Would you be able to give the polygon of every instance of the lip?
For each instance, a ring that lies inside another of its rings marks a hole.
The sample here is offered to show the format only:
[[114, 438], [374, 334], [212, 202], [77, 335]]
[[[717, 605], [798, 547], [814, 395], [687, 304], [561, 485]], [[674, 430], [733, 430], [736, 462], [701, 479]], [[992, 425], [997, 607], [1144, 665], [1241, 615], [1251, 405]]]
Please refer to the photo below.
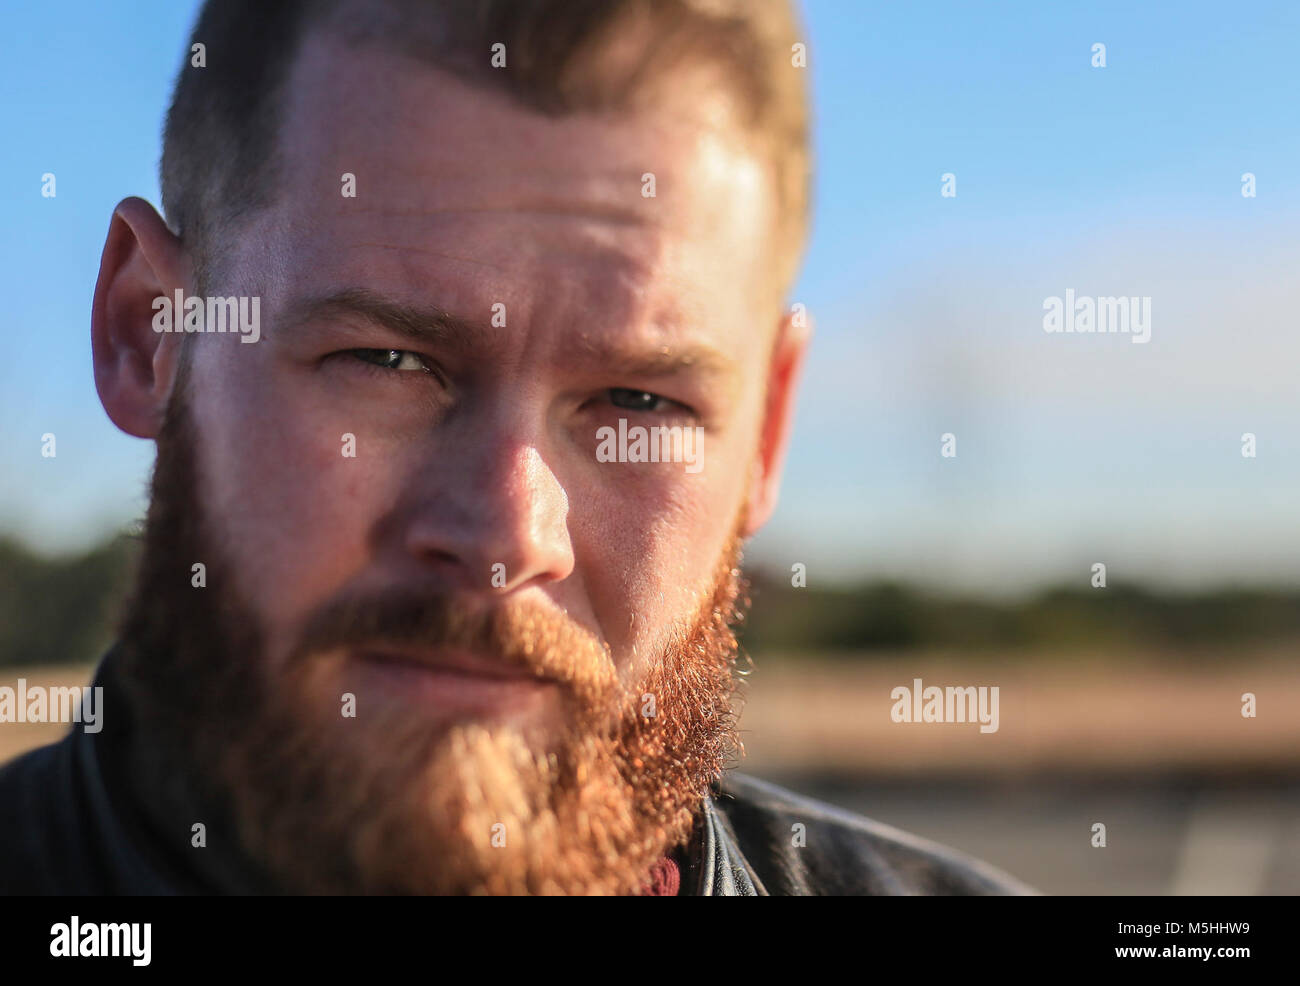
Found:
[[385, 645], [374, 645], [355, 649], [349, 656], [390, 699], [405, 704], [413, 702], [429, 710], [453, 715], [494, 716], [502, 714], [522, 714], [537, 709], [556, 682], [521, 666], [487, 656], [456, 649], [410, 649]]
[[369, 662], [407, 666], [414, 670], [459, 675], [504, 683], [515, 682], [531, 682], [542, 683], [549, 680], [520, 665], [458, 649], [417, 650], [384, 645], [359, 648], [355, 657]]

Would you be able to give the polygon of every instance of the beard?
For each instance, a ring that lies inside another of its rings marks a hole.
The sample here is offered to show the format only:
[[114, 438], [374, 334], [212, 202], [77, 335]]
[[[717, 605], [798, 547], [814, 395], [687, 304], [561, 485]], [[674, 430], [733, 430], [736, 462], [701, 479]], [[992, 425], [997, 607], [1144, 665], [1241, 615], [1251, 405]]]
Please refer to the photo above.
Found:
[[[541, 894], [626, 894], [644, 891], [655, 863], [688, 840], [709, 788], [739, 753], [734, 705], [737, 644], [733, 630], [747, 602], [739, 569], [741, 515], [698, 608], [677, 626], [637, 680], [622, 681], [608, 648], [567, 615], [508, 598], [487, 609], [462, 597], [402, 589], [330, 599], [310, 615], [287, 658], [271, 660], [255, 608], [242, 596], [234, 566], [202, 502], [195, 429], [188, 414], [183, 369], [160, 431], [140, 568], [120, 632], [123, 676], [148, 740], [167, 752], [169, 770], [188, 774], [195, 798], [228, 820], [244, 853], [278, 890], [296, 893]], [[387, 644], [461, 648], [492, 656], [556, 684], [564, 711], [560, 733], [541, 739], [515, 727], [489, 721], [440, 721], [400, 705], [345, 714], [349, 648]], [[206, 565], [206, 587], [195, 588], [191, 568], [197, 560]]]

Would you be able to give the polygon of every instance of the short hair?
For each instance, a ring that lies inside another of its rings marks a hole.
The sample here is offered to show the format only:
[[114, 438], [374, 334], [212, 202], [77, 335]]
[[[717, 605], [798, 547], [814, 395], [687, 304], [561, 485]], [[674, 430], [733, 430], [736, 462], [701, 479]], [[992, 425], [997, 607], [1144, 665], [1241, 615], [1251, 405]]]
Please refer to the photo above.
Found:
[[[205, 0], [190, 41], [204, 46], [204, 67], [193, 67], [187, 50], [165, 123], [160, 178], [166, 221], [191, 251], [200, 285], [206, 283], [216, 259], [218, 234], [271, 202], [278, 178], [277, 143], [284, 89], [301, 42], [313, 30], [329, 31], [353, 43], [373, 42], [418, 57], [473, 83], [507, 91], [515, 100], [544, 114], [561, 115], [582, 109], [621, 110], [684, 62], [713, 63], [725, 70], [725, 88], [738, 99], [738, 122], [757, 143], [772, 172], [778, 200], [774, 250], [779, 259], [779, 288], [786, 289], [796, 273], [806, 236], [811, 164], [805, 70], [791, 54], [801, 39], [791, 0], [314, 0]], [[646, 45], [614, 59], [601, 56], [636, 29]], [[506, 45], [507, 67], [490, 67], [492, 44]]]

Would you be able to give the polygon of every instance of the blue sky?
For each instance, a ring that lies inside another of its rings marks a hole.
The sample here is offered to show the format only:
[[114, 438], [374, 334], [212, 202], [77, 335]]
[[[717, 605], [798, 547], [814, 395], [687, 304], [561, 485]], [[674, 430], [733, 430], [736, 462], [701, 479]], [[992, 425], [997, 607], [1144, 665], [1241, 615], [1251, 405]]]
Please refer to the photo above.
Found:
[[[1300, 216], [1299, 4], [858, 3], [811, 0], [804, 5], [815, 103], [818, 174], [813, 232], [804, 273], [792, 297], [812, 310], [817, 329], [780, 511], [753, 551], [772, 564], [807, 563], [811, 578], [901, 577], [993, 595], [1086, 576], [1092, 561], [1106, 560], [1112, 575], [1174, 585], [1300, 580], [1300, 527], [1293, 504], [1300, 480], [1297, 220]], [[129, 4], [52, 3], [7, 12], [0, 75], [5, 237], [0, 242], [6, 360], [0, 363], [0, 527], [47, 551], [73, 550], [139, 515], [153, 446], [117, 433], [95, 398], [88, 337], [91, 294], [112, 206], [128, 193], [158, 201], [156, 169], [163, 113], [197, 3], [159, 0]], [[1152, 341], [1143, 346], [1121, 336], [1057, 336], [1042, 331], [1042, 300], [1071, 288], [1080, 294], [1152, 297]], [[58, 435], [58, 458], [39, 457], [42, 433]], [[40, 197], [40, 175], [57, 174], [57, 199]], [[939, 457], [942, 433], [957, 435], [957, 458]], [[1240, 436], [1258, 435], [1258, 457], [1242, 458]], [[957, 197], [940, 197], [941, 174], [956, 174]], [[1241, 197], [1242, 173], [1256, 174], [1257, 197]], [[1105, 43], [1107, 67], [1093, 69], [1091, 46]]]

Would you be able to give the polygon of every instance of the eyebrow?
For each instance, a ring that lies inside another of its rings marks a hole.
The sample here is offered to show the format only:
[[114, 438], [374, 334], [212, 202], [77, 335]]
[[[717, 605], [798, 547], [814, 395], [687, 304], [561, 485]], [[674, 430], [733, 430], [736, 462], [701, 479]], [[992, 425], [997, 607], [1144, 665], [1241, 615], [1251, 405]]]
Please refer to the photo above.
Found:
[[434, 306], [413, 306], [395, 302], [365, 288], [347, 288], [329, 295], [302, 300], [290, 305], [282, 331], [291, 332], [313, 321], [351, 317], [358, 317], [391, 330], [418, 343], [463, 351], [469, 349], [474, 338], [483, 334], [481, 326]]
[[[298, 301], [289, 306], [282, 331], [292, 332], [313, 321], [351, 317], [363, 319], [386, 328], [416, 343], [466, 353], [472, 351], [485, 333], [484, 326], [435, 306], [415, 306], [393, 301], [365, 288], [347, 288], [328, 295]], [[676, 345], [661, 343], [646, 347], [597, 335], [585, 334], [572, 353], [571, 363], [579, 363], [607, 373], [637, 378], [661, 378], [691, 372], [712, 376], [733, 376], [737, 368], [736, 361], [711, 346], [695, 343]]]
[[688, 372], [698, 372], [705, 375], [720, 376], [730, 375], [736, 370], [736, 362], [710, 346], [698, 344], [674, 345], [662, 344], [649, 351], [612, 340], [594, 339], [587, 337], [581, 346], [578, 358], [583, 362], [617, 374], [642, 378], [661, 378]]

